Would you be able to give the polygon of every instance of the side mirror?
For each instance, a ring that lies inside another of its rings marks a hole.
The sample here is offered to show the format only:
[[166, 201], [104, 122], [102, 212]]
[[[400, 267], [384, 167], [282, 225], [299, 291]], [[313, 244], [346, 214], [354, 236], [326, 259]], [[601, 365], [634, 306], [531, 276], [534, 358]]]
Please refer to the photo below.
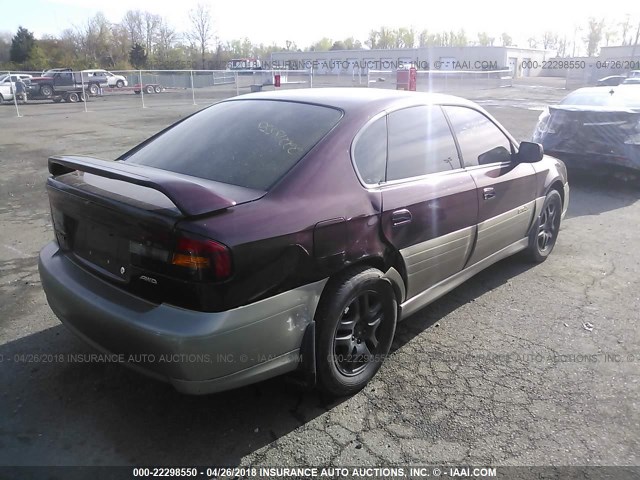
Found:
[[544, 153], [542, 144], [537, 143], [524, 141], [520, 143], [518, 154], [518, 163], [534, 163], [539, 161], [543, 159]]

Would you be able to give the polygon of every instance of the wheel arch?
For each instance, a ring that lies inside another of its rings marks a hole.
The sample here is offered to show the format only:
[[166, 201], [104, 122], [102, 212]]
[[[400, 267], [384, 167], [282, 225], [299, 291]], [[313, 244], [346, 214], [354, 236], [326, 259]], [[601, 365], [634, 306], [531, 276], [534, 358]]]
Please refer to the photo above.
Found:
[[[391, 285], [398, 306], [406, 299], [406, 282], [403, 275], [404, 267], [396, 262], [377, 255], [364, 257], [356, 261], [345, 266], [331, 275], [329, 280], [334, 278], [341, 277], [348, 271], [358, 267], [374, 268], [382, 272], [381, 278], [386, 281]], [[328, 287], [332, 282], [330, 281], [324, 286], [322, 294], [324, 294]]]
[[560, 178], [556, 178], [548, 187], [546, 191], [545, 196], [548, 195], [551, 190], [557, 190], [560, 195], [562, 202], [563, 208], [565, 204], [565, 198], [564, 185]]

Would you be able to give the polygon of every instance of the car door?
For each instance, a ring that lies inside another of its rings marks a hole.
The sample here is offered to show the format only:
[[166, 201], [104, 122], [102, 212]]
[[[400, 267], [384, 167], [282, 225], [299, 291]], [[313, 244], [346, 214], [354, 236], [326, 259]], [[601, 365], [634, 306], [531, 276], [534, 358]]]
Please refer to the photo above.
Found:
[[458, 144], [466, 171], [472, 176], [477, 188], [476, 193], [479, 206], [477, 240], [468, 265], [472, 265], [498, 251], [524, 238], [530, 228], [535, 210], [535, 169], [530, 163], [519, 163], [515, 161], [515, 147], [512, 141], [495, 122], [481, 111], [465, 106], [443, 106], [444, 110], [450, 122]]
[[71, 72], [60, 72], [55, 74], [54, 79], [54, 85], [58, 90], [62, 91], [66, 91], [71, 90], [73, 83], [73, 76]]
[[387, 122], [388, 149], [386, 177], [381, 187], [382, 199], [382, 225], [384, 236], [400, 253], [405, 264], [407, 284], [407, 300], [446, 278], [462, 270], [472, 249], [478, 212], [475, 184], [470, 174], [462, 168], [457, 149], [450, 128], [440, 106], [416, 106], [388, 113]]
[[13, 83], [10, 76], [7, 75], [4, 79], [0, 85], [0, 92], [6, 100], [9, 100], [13, 98]]

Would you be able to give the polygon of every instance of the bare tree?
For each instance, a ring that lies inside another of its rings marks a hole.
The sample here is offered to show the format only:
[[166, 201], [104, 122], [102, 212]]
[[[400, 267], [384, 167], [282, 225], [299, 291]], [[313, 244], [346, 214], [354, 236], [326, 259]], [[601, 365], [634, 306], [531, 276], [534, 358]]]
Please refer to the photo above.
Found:
[[213, 35], [213, 28], [210, 9], [208, 5], [198, 3], [195, 9], [190, 11], [189, 17], [192, 24], [193, 30], [188, 34], [192, 43], [197, 44], [201, 53], [202, 69], [205, 69], [205, 55], [207, 47]]
[[602, 39], [604, 26], [604, 19], [598, 21], [593, 17], [589, 19], [587, 30], [587, 34], [583, 39], [586, 45], [587, 49], [587, 56], [591, 57], [595, 55], [598, 51], [599, 45]]
[[143, 25], [145, 41], [145, 44], [147, 52], [152, 52], [155, 44], [157, 40], [158, 29], [162, 21], [161, 16], [145, 11], [143, 15]]
[[542, 41], [543, 49], [547, 50], [549, 49], [554, 50], [556, 49], [559, 39], [557, 34], [551, 31], [547, 31], [543, 33]]
[[630, 39], [628, 43], [627, 40], [627, 36], [631, 28], [630, 15], [628, 14], [625, 15], [625, 20], [618, 25], [621, 27], [622, 45], [625, 45], [630, 44]]
[[609, 46], [610, 42], [614, 42], [617, 39], [618, 33], [615, 29], [608, 28], [604, 33], [605, 46]]
[[139, 10], [130, 10], [126, 12], [121, 24], [126, 30], [128, 34], [130, 45], [131, 47], [137, 43], [141, 44], [144, 42], [143, 23], [143, 13]]
[[155, 48], [158, 59], [162, 64], [168, 61], [170, 52], [178, 38], [176, 32], [165, 19], [160, 19], [157, 29], [157, 42]]

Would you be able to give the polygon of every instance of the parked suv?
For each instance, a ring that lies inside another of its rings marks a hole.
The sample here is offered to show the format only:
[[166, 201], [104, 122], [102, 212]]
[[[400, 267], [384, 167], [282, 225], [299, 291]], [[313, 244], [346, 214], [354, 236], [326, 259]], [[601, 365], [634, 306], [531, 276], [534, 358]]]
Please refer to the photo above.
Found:
[[354, 393], [372, 378], [389, 352], [397, 323], [495, 262], [521, 251], [534, 262], [544, 261], [553, 249], [569, 199], [566, 171], [561, 161], [544, 156], [540, 144], [517, 142], [480, 106], [455, 96], [352, 88], [346, 89], [308, 89], [250, 94], [217, 103], [173, 125], [121, 156], [116, 162], [77, 156], [50, 157], [47, 186], [56, 238], [40, 252], [39, 271], [50, 308], [73, 331], [103, 352], [123, 355], [132, 367], [172, 383], [180, 391], [197, 394], [225, 390], [296, 370], [334, 396]]

